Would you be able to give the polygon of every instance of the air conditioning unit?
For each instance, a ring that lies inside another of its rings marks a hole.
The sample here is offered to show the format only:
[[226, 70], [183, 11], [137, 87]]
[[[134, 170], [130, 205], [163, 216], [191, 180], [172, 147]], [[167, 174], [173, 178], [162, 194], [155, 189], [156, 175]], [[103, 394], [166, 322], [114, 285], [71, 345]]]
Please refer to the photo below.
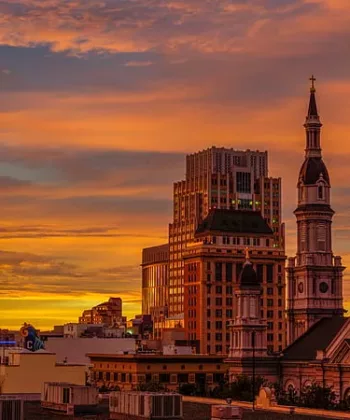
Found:
[[110, 418], [119, 420], [130, 419], [151, 419], [166, 420], [168, 419], [175, 420], [183, 418], [182, 398], [181, 394], [169, 393], [133, 392], [112, 392], [110, 395]]

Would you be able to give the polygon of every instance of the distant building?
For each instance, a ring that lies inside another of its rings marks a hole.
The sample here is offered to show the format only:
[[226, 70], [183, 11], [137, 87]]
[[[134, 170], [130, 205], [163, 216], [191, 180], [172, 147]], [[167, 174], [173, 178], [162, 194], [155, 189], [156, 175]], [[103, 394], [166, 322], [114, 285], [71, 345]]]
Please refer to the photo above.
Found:
[[86, 324], [101, 324], [112, 325], [117, 324], [122, 322], [122, 302], [121, 298], [116, 298], [112, 297], [106, 302], [104, 302], [88, 310], [84, 310], [81, 317], [79, 319], [79, 323]]
[[89, 360], [86, 355], [86, 353], [98, 353], [103, 352], [107, 354], [130, 353], [136, 352], [137, 348], [135, 339], [131, 338], [98, 338], [52, 338], [45, 342], [45, 348], [49, 351], [56, 354], [57, 360], [59, 362], [77, 363], [88, 364]]
[[86, 337], [93, 338], [91, 337], [108, 338], [121, 338], [125, 336], [126, 331], [126, 327], [124, 324], [112, 326], [107, 326], [103, 324], [94, 324], [72, 323], [68, 323], [63, 326], [64, 338], [73, 338]]
[[163, 324], [168, 314], [169, 278], [169, 245], [167, 244], [143, 249], [142, 254], [142, 314], [151, 314], [154, 325], [153, 337], [156, 339], [160, 339]]
[[282, 350], [286, 344], [284, 268], [286, 258], [283, 247], [276, 247], [273, 231], [259, 211], [236, 210], [230, 209], [212, 209], [197, 229], [193, 243], [189, 244], [183, 254], [185, 275], [184, 286], [184, 306], [186, 338], [193, 341], [199, 341], [199, 354], [228, 354], [230, 345], [229, 331], [227, 327], [228, 321], [232, 319], [238, 309], [234, 292], [244, 261], [245, 250], [248, 246], [253, 262], [263, 286], [261, 297], [261, 314], [268, 320], [268, 348], [270, 352]]
[[153, 323], [151, 315], [136, 315], [134, 319], [129, 320], [127, 323], [126, 337], [132, 337], [141, 339], [144, 338], [151, 338], [153, 331]]
[[55, 354], [44, 350], [40, 350], [33, 352], [23, 349], [21, 350], [9, 350], [7, 356], [6, 361], [0, 364], [0, 394], [38, 394], [38, 400], [40, 400], [40, 393], [45, 382], [70, 382], [79, 385], [85, 385], [86, 379], [86, 366], [82, 364], [57, 363]]
[[163, 384], [168, 390], [178, 390], [181, 383], [186, 383], [196, 384], [203, 392], [213, 388], [223, 381], [227, 372], [227, 367], [223, 362], [223, 358], [219, 356], [188, 355], [158, 355], [146, 354], [124, 355], [112, 355], [94, 353], [88, 355], [93, 365], [92, 372], [93, 381], [95, 385], [99, 386], [103, 385], [111, 389], [116, 386], [123, 390], [137, 389], [139, 385], [153, 382]]

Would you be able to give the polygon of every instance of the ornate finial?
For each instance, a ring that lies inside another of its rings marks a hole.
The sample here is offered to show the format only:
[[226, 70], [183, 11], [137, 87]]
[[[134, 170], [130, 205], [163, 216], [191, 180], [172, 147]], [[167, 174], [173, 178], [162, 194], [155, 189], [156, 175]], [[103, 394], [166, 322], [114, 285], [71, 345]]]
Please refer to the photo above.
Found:
[[309, 80], [311, 81], [311, 85], [310, 92], [313, 93], [316, 91], [315, 87], [315, 83], [316, 79], [314, 76], [313, 74]]
[[247, 246], [245, 249], [245, 255], [246, 261], [249, 261], [250, 257], [249, 253], [249, 249]]

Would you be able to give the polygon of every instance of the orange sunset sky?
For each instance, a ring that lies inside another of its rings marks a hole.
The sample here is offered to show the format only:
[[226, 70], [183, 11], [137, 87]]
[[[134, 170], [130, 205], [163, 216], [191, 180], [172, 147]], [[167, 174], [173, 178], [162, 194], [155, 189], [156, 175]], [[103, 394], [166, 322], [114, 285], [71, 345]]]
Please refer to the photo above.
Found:
[[[296, 201], [296, 180], [303, 159], [304, 139], [303, 124], [307, 109], [309, 77], [315, 73], [319, 111], [323, 124], [322, 144], [333, 187], [332, 205], [336, 212], [334, 223], [334, 252], [343, 256], [343, 262], [350, 267], [350, 41], [350, 0], [1, 0], [0, 5], [0, 196], [1, 203], [0, 246], [0, 327], [18, 328], [25, 320], [41, 328], [76, 320], [82, 310], [113, 296], [122, 296], [125, 315], [129, 317], [140, 311], [141, 248], [165, 242], [172, 211], [172, 182], [184, 177], [184, 155], [213, 145], [269, 151], [270, 176], [282, 176], [288, 255], [295, 253], [295, 221], [293, 213]], [[344, 285], [346, 301], [350, 301], [349, 276], [346, 272]]]

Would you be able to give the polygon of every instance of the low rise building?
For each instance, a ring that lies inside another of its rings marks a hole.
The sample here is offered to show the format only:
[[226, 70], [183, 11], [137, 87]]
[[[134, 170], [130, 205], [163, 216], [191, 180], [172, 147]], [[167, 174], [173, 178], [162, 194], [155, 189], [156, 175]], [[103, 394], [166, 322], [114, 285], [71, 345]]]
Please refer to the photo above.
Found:
[[78, 385], [85, 385], [86, 381], [86, 366], [81, 364], [57, 363], [55, 354], [44, 350], [40, 350], [33, 352], [23, 349], [21, 350], [9, 350], [6, 362], [0, 364], [0, 394], [38, 394], [39, 398], [43, 386], [45, 382], [69, 382]]
[[178, 390], [181, 384], [195, 384], [203, 392], [209, 391], [223, 381], [228, 372], [227, 371], [228, 366], [224, 364], [224, 359], [220, 356], [190, 355], [177, 354], [165, 355], [157, 354], [111, 355], [95, 353], [93, 354], [88, 354], [92, 365], [92, 375], [93, 383], [99, 386], [103, 385], [110, 388], [117, 386], [123, 390], [132, 390], [143, 384], [156, 383], [160, 384], [170, 390]]
[[135, 353], [137, 349], [136, 340], [132, 338], [98, 338], [57, 338], [49, 339], [45, 344], [45, 348], [49, 351], [56, 354], [57, 360], [59, 362], [78, 363], [89, 364], [89, 358], [85, 355], [88, 353], [99, 353], [114, 354]]

